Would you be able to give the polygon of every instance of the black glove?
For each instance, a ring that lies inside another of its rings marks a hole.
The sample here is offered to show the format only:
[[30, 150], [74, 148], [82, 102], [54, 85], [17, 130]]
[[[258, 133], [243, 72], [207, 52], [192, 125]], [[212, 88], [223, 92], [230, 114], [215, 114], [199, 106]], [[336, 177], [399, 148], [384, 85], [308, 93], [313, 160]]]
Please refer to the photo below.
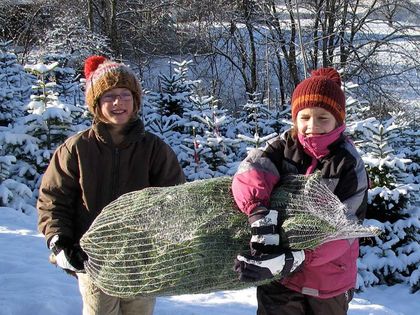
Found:
[[305, 258], [304, 250], [294, 251], [286, 250], [283, 254], [271, 255], [266, 254], [258, 257], [247, 255], [238, 255], [234, 264], [234, 269], [239, 275], [239, 280], [245, 282], [255, 282], [273, 278], [276, 276], [285, 277], [297, 269], [303, 262]]
[[55, 235], [51, 240], [49, 245], [50, 249], [55, 255], [55, 261], [57, 265], [63, 269], [68, 270], [74, 272], [84, 272], [84, 262], [88, 260], [88, 256], [86, 254], [81, 248], [79, 244], [76, 244], [70, 239], [68, 237]]
[[277, 210], [270, 210], [264, 207], [258, 207], [248, 216], [248, 221], [251, 227], [251, 232], [252, 236], [250, 242], [250, 246], [252, 255], [271, 254], [277, 254], [282, 253], [285, 249], [289, 249], [289, 241], [282, 227], [281, 228], [283, 221]]

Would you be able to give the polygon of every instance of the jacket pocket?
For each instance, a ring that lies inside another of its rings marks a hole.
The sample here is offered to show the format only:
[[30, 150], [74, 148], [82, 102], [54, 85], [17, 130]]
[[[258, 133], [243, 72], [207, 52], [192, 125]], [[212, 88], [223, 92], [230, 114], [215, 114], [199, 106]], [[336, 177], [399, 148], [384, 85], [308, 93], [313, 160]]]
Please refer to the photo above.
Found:
[[325, 270], [326, 274], [328, 274], [332, 275], [346, 272], [348, 268], [348, 265], [338, 260], [337, 260], [329, 262], [325, 266]]

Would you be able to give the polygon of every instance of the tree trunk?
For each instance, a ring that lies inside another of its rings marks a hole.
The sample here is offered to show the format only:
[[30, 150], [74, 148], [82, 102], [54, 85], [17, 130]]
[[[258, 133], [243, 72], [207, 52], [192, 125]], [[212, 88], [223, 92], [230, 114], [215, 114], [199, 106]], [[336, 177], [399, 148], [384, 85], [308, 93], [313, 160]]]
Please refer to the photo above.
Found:
[[314, 40], [313, 46], [312, 63], [312, 67], [316, 69], [317, 67], [318, 69], [318, 61], [319, 41], [319, 30], [318, 30], [321, 19], [321, 9], [324, 2], [324, 0], [320, 0], [319, 2], [315, 1], [315, 7], [316, 13], [314, 23], [313, 42]]
[[87, 22], [89, 31], [93, 32], [94, 30], [94, 22], [93, 5], [93, 0], [87, 0]]
[[340, 50], [340, 65], [343, 69], [344, 68], [348, 59], [349, 50], [347, 49], [345, 40], [346, 32], [345, 34], [347, 20], [348, 8], [349, 4], [349, 0], [344, 0], [343, 8], [342, 13], [341, 25], [339, 34]]
[[290, 39], [289, 52], [287, 60], [287, 62], [289, 69], [290, 77], [295, 87], [300, 82], [299, 78], [297, 66], [296, 53], [296, 48], [295, 48], [298, 44], [296, 41], [296, 22], [294, 18], [294, 14], [292, 8], [292, 0], [287, 0], [288, 4], [287, 9], [288, 10], [291, 24], [291, 26], [290, 33], [291, 31]]
[[121, 47], [119, 43], [118, 36], [118, 29], [116, 17], [117, 11], [117, 0], [109, 0], [109, 22], [108, 27], [109, 25], [109, 31], [108, 35], [110, 39], [111, 43], [111, 46], [116, 55], [119, 56], [121, 55]]

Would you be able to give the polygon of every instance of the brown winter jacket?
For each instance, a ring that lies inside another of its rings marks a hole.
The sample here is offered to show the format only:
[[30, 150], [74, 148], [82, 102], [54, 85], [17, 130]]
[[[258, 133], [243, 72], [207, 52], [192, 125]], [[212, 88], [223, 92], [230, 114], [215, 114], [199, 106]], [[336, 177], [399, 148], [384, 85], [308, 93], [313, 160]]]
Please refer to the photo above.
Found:
[[96, 123], [90, 128], [70, 138], [56, 150], [42, 179], [37, 206], [38, 210], [38, 230], [45, 235], [48, 244], [54, 235], [66, 236], [78, 242], [96, 217], [104, 207], [122, 194], [152, 186], [169, 186], [184, 183], [185, 177], [174, 153], [169, 146], [156, 136], [144, 130], [143, 125], [138, 119], [127, 128], [125, 140], [116, 148], [104, 123]]

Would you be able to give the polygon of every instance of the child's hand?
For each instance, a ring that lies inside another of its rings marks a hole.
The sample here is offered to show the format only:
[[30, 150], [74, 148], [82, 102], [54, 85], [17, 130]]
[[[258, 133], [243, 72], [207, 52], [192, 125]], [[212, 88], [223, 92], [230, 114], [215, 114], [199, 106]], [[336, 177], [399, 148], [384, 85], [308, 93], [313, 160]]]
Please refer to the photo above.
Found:
[[239, 280], [245, 282], [255, 282], [272, 278], [279, 275], [285, 277], [297, 269], [303, 262], [305, 258], [304, 250], [296, 251], [291, 251], [289, 250], [279, 255], [263, 255], [259, 257], [256, 257], [248, 255], [238, 255], [235, 260], [234, 269], [239, 275]]
[[80, 245], [73, 243], [69, 238], [62, 236], [55, 235], [52, 239], [50, 243], [50, 248], [54, 255], [55, 256], [54, 261], [55, 264], [65, 270], [73, 272], [83, 272], [84, 268], [84, 263], [88, 258], [85, 252], [81, 249]]
[[283, 250], [289, 248], [289, 243], [285, 234], [281, 226], [283, 222], [281, 220], [277, 210], [270, 210], [264, 207], [257, 207], [249, 216], [248, 221], [251, 227], [251, 233], [252, 235], [250, 243], [251, 251], [252, 255], [269, 254], [278, 254]]

